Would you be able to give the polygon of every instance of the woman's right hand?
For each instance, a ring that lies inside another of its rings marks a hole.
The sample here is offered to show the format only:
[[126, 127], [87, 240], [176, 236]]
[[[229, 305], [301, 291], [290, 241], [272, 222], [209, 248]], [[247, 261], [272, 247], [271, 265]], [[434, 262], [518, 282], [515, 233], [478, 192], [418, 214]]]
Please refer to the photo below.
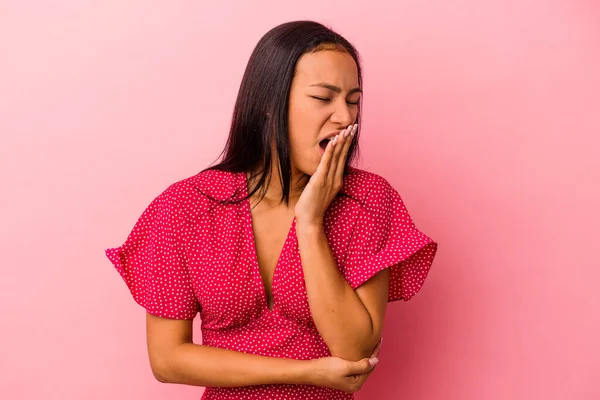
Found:
[[360, 390], [365, 381], [374, 370], [376, 363], [372, 365], [368, 360], [377, 359], [381, 345], [381, 340], [375, 348], [370, 357], [357, 361], [350, 361], [337, 357], [326, 357], [314, 360], [315, 371], [314, 384], [317, 386], [322, 386], [350, 393], [354, 393]]

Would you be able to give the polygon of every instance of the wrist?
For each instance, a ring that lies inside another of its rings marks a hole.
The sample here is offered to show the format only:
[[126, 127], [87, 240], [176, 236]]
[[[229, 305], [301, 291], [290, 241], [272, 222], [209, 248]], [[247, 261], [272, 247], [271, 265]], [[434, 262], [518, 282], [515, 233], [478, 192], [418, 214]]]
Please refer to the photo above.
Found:
[[306, 232], [308, 234], [312, 234], [319, 231], [319, 230], [323, 229], [323, 220], [312, 220], [296, 218], [296, 230], [298, 233], [302, 233]]
[[316, 360], [280, 359], [285, 361], [287, 368], [282, 368], [280, 371], [279, 379], [279, 384], [313, 385], [316, 385]]
[[303, 360], [304, 365], [302, 377], [302, 382], [301, 384], [317, 386], [321, 386], [321, 381], [320, 359], [312, 359], [308, 360]]

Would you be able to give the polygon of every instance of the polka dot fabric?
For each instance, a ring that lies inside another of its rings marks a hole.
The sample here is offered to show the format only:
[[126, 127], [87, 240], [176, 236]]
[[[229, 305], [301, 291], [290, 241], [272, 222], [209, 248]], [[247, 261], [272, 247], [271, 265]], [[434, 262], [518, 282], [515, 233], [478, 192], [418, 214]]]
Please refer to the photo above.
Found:
[[437, 244], [416, 228], [398, 192], [386, 181], [378, 176], [378, 184], [367, 193], [363, 208], [359, 212], [346, 258], [344, 270], [344, 277], [354, 289], [358, 287], [378, 272], [390, 266], [390, 285], [388, 301], [408, 300], [417, 293], [423, 284], [437, 250]]
[[[127, 285], [134, 299], [151, 314], [174, 319], [191, 319], [200, 314], [203, 345], [267, 356], [305, 360], [330, 356], [330, 352], [317, 330], [310, 312], [296, 234], [296, 219], [292, 221], [275, 269], [272, 282], [273, 308], [269, 309], [258, 265], [252, 226], [250, 202], [246, 200], [234, 205], [222, 205], [208, 199], [202, 192], [218, 199], [228, 199], [248, 193], [245, 173], [208, 170], [173, 184], [152, 201], [138, 220], [122, 246], [105, 250], [107, 255]], [[408, 300], [417, 293], [423, 284], [437, 250], [437, 244], [415, 227], [399, 195], [384, 178], [367, 171], [351, 168], [351, 174], [344, 179], [343, 191], [357, 200], [339, 196], [332, 202], [325, 215], [324, 228], [339, 270], [352, 287], [356, 288], [383, 269], [390, 268], [389, 301]], [[201, 400], [250, 399], [346, 400], [354, 398], [353, 394], [311, 385], [262, 385], [250, 387], [230, 388], [207, 387]]]
[[105, 250], [107, 255], [127, 284], [135, 300], [151, 313], [163, 317], [178, 319], [192, 319], [198, 312], [198, 308], [185, 258], [185, 245], [189, 240], [189, 230], [185, 225], [181, 209], [182, 204], [176, 201], [178, 194], [177, 186], [172, 186], [151, 202], [139, 219], [124, 245], [118, 248]]

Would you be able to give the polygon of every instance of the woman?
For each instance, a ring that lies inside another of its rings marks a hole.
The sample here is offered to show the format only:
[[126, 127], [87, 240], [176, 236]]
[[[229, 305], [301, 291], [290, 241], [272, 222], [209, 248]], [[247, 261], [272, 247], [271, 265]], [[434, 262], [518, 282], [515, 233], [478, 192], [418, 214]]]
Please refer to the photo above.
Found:
[[[361, 71], [356, 50], [344, 38], [317, 22], [297, 21], [276, 26], [260, 40], [250, 58], [235, 105], [229, 137], [222, 162], [171, 185], [149, 204], [123, 245], [105, 252], [126, 282], [135, 300], [146, 309], [148, 351], [152, 370], [159, 381], [208, 387], [202, 399], [351, 399], [376, 365], [387, 302], [410, 298], [421, 288], [437, 249], [437, 244], [415, 227], [397, 192], [381, 176], [349, 166], [357, 149], [360, 115]], [[200, 312], [203, 345], [192, 343], [192, 320]]]

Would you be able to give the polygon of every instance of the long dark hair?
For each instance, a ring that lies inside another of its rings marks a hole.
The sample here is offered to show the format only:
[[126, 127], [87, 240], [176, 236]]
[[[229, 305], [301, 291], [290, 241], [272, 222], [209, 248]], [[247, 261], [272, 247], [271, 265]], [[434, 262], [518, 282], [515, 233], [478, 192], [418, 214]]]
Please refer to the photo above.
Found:
[[[273, 28], [262, 37], [251, 54], [241, 83], [233, 113], [229, 135], [224, 149], [218, 157], [224, 156], [221, 162], [204, 170], [215, 170], [252, 173], [251, 179], [256, 182], [255, 186], [248, 190], [248, 195], [242, 198], [227, 200], [216, 200], [222, 203], [239, 202], [250, 197], [259, 190], [264, 190], [270, 176], [273, 155], [271, 147], [272, 140], [275, 139], [277, 153], [279, 157], [279, 166], [282, 189], [282, 202], [289, 206], [291, 179], [290, 147], [288, 132], [288, 114], [290, 89], [297, 61], [306, 53], [333, 49], [346, 52], [354, 58], [357, 67], [359, 87], [362, 87], [361, 67], [357, 51], [344, 37], [318, 22], [302, 20], [287, 22]], [[359, 131], [350, 145], [344, 169], [344, 177], [351, 172], [349, 166], [357, 154]], [[360, 127], [362, 95], [358, 105], [357, 121]], [[348, 196], [341, 191], [337, 195]]]

